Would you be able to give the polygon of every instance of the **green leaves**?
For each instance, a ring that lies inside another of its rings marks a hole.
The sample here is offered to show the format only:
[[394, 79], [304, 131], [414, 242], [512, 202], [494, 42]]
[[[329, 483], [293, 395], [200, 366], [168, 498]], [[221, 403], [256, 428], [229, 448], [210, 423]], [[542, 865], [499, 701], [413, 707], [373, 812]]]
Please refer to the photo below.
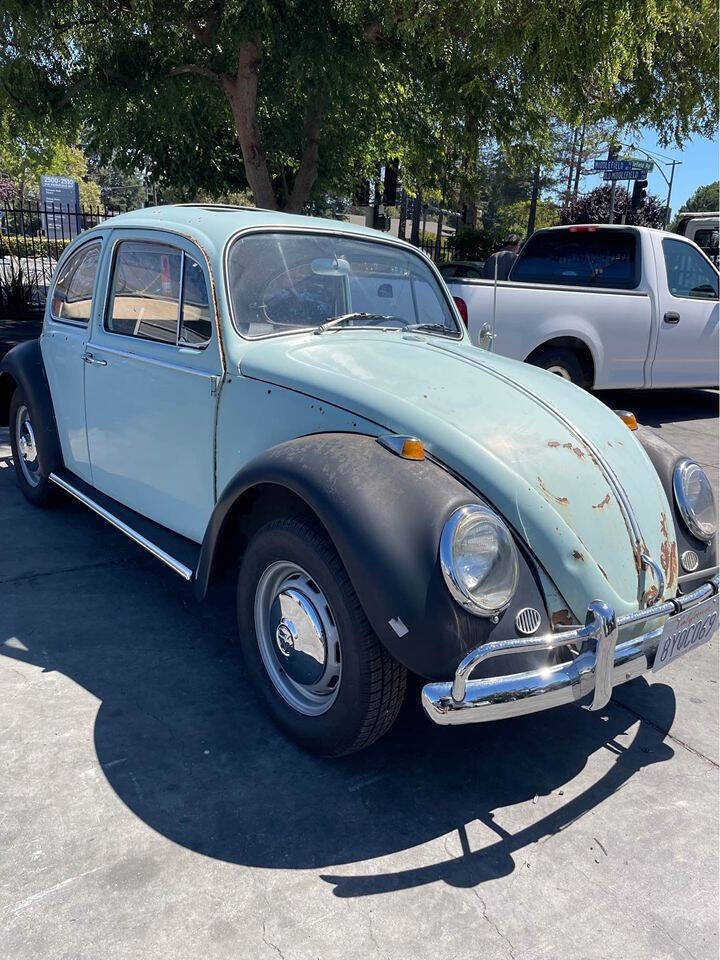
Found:
[[[543, 156], [555, 123], [614, 119], [619, 124], [653, 125], [664, 141], [680, 141], [694, 132], [708, 133], [716, 123], [717, 10], [712, 0], [616, 0], [611, 4], [588, 0], [535, 0], [392, 0], [190, 0], [173, 6], [159, 0], [6, 0], [0, 19], [5, 40], [0, 48], [0, 115], [12, 113], [14, 126], [28, 136], [51, 123], [71, 144], [82, 126], [100, 159], [128, 169], [143, 169], [188, 197], [199, 190], [217, 193], [245, 189], [252, 170], [265, 163], [276, 205], [287, 204], [301, 168], [301, 198], [317, 200], [329, 193], [346, 195], [389, 156], [399, 157], [407, 184], [427, 191], [472, 190], [477, 181], [477, 148], [481, 140]], [[256, 93], [238, 81], [239, 53], [250, 42], [260, 51]], [[321, 121], [307, 124], [315, 103], [321, 103]], [[230, 110], [230, 87], [240, 99]]]

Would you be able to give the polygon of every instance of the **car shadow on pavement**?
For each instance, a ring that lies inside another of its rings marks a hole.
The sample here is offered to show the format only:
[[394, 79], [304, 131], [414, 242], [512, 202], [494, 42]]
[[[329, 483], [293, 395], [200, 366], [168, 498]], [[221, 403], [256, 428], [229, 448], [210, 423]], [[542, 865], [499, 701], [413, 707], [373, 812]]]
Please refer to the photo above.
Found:
[[605, 390], [596, 392], [595, 396], [613, 410], [630, 410], [635, 414], [639, 423], [658, 428], [667, 423], [676, 423], [715, 418], [719, 415], [720, 398], [716, 389], [682, 389], [660, 390]]
[[[334, 761], [311, 757], [285, 739], [268, 718], [247, 679], [237, 648], [229, 643], [236, 630], [231, 586], [217, 587], [206, 604], [197, 606], [177, 579], [129, 547], [97, 573], [45, 577], [42, 586], [20, 579], [3, 587], [9, 592], [0, 608], [0, 654], [69, 677], [100, 700], [94, 734], [97, 759], [110, 786], [133, 813], [161, 835], [199, 854], [253, 867], [316, 870], [336, 896], [356, 897], [440, 881], [468, 888], [513, 872], [513, 854], [555, 833], [601, 804], [643, 767], [670, 759], [674, 750], [662, 740], [675, 718], [675, 699], [670, 686], [654, 685], [654, 724], [645, 723], [614, 702], [598, 714], [572, 706], [499, 723], [455, 728], [437, 728], [421, 713], [417, 683], [394, 728], [384, 739], [360, 754]], [[442, 862], [406, 870], [355, 875], [346, 866], [398, 853], [450, 834], [459, 838], [459, 850]], [[494, 821], [495, 810], [552, 795], [552, 811], [513, 835]], [[604, 749], [603, 776], [582, 789], [570, 783], [585, 769], [589, 755]], [[498, 839], [471, 852], [465, 828], [475, 820], [486, 825]]]

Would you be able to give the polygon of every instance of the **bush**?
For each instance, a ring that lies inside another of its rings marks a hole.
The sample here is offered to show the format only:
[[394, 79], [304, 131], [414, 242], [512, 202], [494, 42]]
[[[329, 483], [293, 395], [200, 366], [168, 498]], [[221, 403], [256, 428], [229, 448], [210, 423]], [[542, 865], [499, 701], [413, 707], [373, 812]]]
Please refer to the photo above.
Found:
[[33, 259], [37, 257], [58, 259], [70, 241], [66, 240], [57, 240], [39, 237], [20, 235], [0, 235], [0, 257], [12, 257]]
[[448, 239], [447, 244], [452, 254], [453, 259], [474, 261], [485, 260], [502, 244], [504, 237], [497, 232], [467, 227], [463, 227], [453, 236]]
[[0, 265], [0, 316], [9, 319], [25, 319], [35, 310], [33, 284], [19, 263], [12, 258]]

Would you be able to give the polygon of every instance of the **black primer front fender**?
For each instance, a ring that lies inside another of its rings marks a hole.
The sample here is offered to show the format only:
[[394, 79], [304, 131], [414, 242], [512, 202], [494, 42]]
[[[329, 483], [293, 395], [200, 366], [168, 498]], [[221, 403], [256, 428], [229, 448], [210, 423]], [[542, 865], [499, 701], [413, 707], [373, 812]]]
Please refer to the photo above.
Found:
[[[497, 633], [512, 635], [512, 616], [505, 615], [497, 626], [487, 619], [469, 615], [451, 598], [440, 569], [438, 547], [443, 525], [454, 509], [480, 498], [440, 466], [429, 460], [409, 461], [392, 454], [369, 436], [328, 433], [308, 436], [275, 446], [251, 462], [230, 482], [219, 499], [204, 538], [196, 579], [196, 590], [202, 598], [208, 585], [214, 552], [222, 526], [234, 502], [260, 484], [273, 484], [290, 490], [310, 508], [324, 525], [342, 560], [374, 631], [393, 656], [412, 670], [427, 677], [449, 678], [466, 651], [489, 639], [502, 639]], [[523, 563], [522, 589], [543, 609], [538, 591], [527, 565]]]
[[[45, 370], [39, 340], [35, 339], [18, 344], [9, 351], [0, 363], [0, 393], [10, 401], [10, 387], [13, 382], [21, 387], [30, 403], [33, 414], [33, 424], [44, 460], [48, 470], [55, 470], [62, 467], [62, 456], [50, 389]], [[6, 420], [4, 416], [0, 420]]]

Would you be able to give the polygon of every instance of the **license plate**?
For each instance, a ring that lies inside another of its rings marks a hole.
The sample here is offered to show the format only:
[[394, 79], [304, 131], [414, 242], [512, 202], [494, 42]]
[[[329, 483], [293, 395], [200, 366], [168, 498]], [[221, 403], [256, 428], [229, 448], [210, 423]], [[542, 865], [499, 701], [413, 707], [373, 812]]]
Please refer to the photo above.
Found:
[[718, 596], [716, 595], [688, 610], [669, 618], [664, 627], [663, 632], [657, 651], [653, 668], [653, 673], [658, 671], [677, 658], [710, 640], [718, 624]]

